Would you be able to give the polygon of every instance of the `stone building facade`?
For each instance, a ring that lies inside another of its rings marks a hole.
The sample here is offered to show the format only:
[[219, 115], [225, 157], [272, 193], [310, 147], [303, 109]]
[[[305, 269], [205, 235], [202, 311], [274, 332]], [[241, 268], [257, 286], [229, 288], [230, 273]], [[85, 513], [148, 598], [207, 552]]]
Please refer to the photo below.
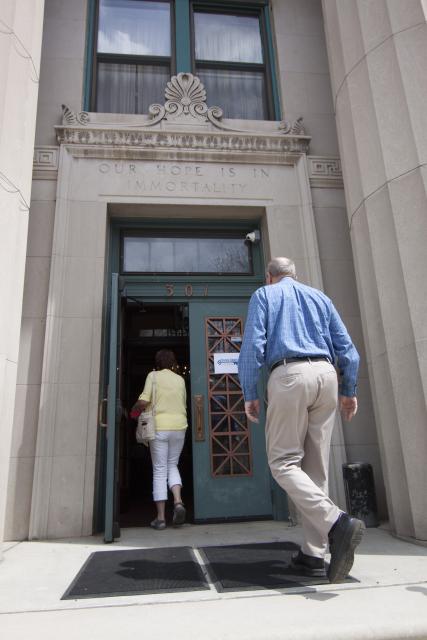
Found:
[[[396, 534], [426, 540], [426, 455], [424, 242], [426, 235], [426, 82], [423, 70], [427, 44], [426, 13], [422, 0], [322, 0], [280, 0], [245, 2], [132, 2], [140, 10], [168, 12], [168, 57], [125, 48], [144, 41], [144, 31], [132, 40], [130, 21], [117, 22], [129, 8], [125, 0], [46, 0], [42, 27], [43, 2], [31, 3], [35, 17], [23, 26], [16, 18], [29, 2], [7, 1], [0, 42], [11, 50], [11, 70], [27, 64], [17, 75], [19, 86], [4, 84], [2, 121], [11, 132], [17, 116], [16, 105], [25, 106], [29, 126], [23, 128], [21, 113], [15, 129], [26, 136], [19, 148], [1, 133], [2, 198], [20, 200], [3, 187], [18, 184], [30, 211], [1, 219], [12, 236], [2, 234], [2, 287], [11, 294], [2, 313], [1, 356], [6, 372], [2, 404], [3, 434], [0, 518], [4, 539], [39, 539], [89, 535], [102, 529], [110, 510], [110, 525], [136, 526], [139, 517], [129, 516], [139, 455], [130, 444], [126, 414], [136, 376], [148, 366], [144, 355], [163, 339], [176, 346], [191, 373], [187, 376], [193, 439], [188, 445], [189, 466], [193, 466], [194, 520], [287, 516], [286, 504], [267, 478], [260, 436], [240, 423], [239, 410], [226, 407], [229, 443], [224, 455], [215, 424], [215, 379], [209, 331], [218, 331], [218, 318], [224, 322], [221, 338], [237, 351], [238, 331], [225, 336], [227, 321], [240, 322], [249, 295], [260, 283], [269, 256], [286, 255], [295, 259], [300, 280], [322, 289], [333, 299], [361, 355], [358, 414], [350, 424], [337, 423], [331, 449], [331, 494], [345, 507], [342, 463], [364, 461], [373, 466], [380, 518], [388, 518]], [[167, 266], [142, 265], [135, 253], [167, 238], [174, 252], [185, 241], [206, 247], [231, 246], [215, 270], [202, 262], [193, 272], [177, 258]], [[213, 19], [252, 45], [232, 61], [208, 58]], [[238, 495], [250, 481], [260, 494], [258, 511], [213, 506], [219, 486], [230, 487]], [[25, 43], [32, 60], [17, 57], [15, 37]], [[129, 79], [136, 78], [135, 109], [129, 108]], [[37, 109], [34, 101], [38, 86], [31, 77], [41, 54]], [[230, 77], [242, 83], [236, 95], [225, 90]], [[198, 506], [206, 490], [213, 507], [204, 512]], [[260, 244], [244, 242], [246, 233], [259, 231]], [[233, 378], [229, 376], [221, 393], [231, 399]], [[166, 328], [166, 315], [173, 311], [180, 324]], [[14, 166], [28, 167], [20, 185]], [[118, 273], [119, 293], [115, 298], [113, 273]], [[33, 159], [31, 202], [28, 169]], [[206, 484], [199, 480], [208, 467]], [[107, 114], [104, 105], [118, 107]]]

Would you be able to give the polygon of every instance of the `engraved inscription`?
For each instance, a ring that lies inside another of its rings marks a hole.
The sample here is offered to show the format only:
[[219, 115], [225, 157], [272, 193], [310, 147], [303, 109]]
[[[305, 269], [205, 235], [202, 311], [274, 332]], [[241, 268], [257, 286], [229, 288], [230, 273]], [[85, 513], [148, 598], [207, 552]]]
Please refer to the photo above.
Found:
[[201, 195], [220, 195], [239, 196], [247, 194], [251, 186], [257, 182], [267, 183], [270, 179], [270, 169], [262, 167], [246, 167], [213, 165], [205, 166], [194, 163], [142, 163], [119, 161], [120, 162], [105, 161], [98, 164], [98, 172], [105, 176], [119, 175], [126, 179], [126, 186], [129, 191], [135, 191], [139, 194], [148, 193], [192, 194]]
[[269, 175], [269, 171], [263, 168], [259, 168], [255, 167], [253, 169], [253, 178], [258, 179], [265, 179], [270, 177]]

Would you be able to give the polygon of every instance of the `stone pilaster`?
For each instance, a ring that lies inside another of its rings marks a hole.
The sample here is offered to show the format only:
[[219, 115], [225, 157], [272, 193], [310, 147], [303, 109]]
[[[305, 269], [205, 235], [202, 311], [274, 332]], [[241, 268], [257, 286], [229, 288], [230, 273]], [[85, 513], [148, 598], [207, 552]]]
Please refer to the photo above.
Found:
[[425, 4], [420, 0], [322, 0], [342, 167], [370, 376], [373, 392], [389, 510], [393, 529], [398, 534], [427, 540], [427, 321], [426, 275], [427, 271], [427, 113], [425, 107], [427, 96], [425, 65], [427, 58], [427, 31]]
[[37, 103], [44, 0], [3, 0], [0, 4], [0, 236], [0, 297], [2, 308], [0, 316], [0, 537], [0, 560], [3, 535], [7, 484], [9, 472], [14, 463], [10, 461], [10, 452], [17, 369], [25, 263], [35, 126]]

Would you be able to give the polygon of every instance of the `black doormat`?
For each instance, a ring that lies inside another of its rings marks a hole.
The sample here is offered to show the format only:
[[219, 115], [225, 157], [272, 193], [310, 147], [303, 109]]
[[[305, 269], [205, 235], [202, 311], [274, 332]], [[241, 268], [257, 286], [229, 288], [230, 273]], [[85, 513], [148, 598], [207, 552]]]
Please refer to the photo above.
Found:
[[305, 576], [290, 566], [292, 555], [296, 553], [300, 547], [292, 542], [274, 542], [272, 543], [259, 543], [239, 545], [205, 547], [200, 550], [203, 554], [207, 564], [207, 569], [218, 592], [249, 590], [285, 588], [310, 586], [328, 584], [327, 578], [313, 578]]
[[62, 597], [62, 599], [74, 599], [143, 594], [178, 592], [209, 589], [201, 568], [190, 547], [139, 549], [116, 551], [103, 551], [92, 553]]

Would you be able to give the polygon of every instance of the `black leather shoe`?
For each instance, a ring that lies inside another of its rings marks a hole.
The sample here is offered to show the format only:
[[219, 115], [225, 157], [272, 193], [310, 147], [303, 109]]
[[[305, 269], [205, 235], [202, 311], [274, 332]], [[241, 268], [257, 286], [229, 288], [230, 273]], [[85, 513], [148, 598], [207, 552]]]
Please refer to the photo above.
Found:
[[298, 572], [306, 576], [323, 578], [326, 577], [325, 561], [321, 558], [311, 556], [304, 554], [301, 550], [292, 557], [292, 567], [298, 570]]
[[361, 541], [365, 527], [364, 523], [360, 520], [350, 517], [347, 513], [342, 513], [334, 525], [329, 533], [329, 546], [331, 558], [327, 574], [330, 583], [338, 583], [344, 581], [351, 569], [354, 561], [354, 551]]

